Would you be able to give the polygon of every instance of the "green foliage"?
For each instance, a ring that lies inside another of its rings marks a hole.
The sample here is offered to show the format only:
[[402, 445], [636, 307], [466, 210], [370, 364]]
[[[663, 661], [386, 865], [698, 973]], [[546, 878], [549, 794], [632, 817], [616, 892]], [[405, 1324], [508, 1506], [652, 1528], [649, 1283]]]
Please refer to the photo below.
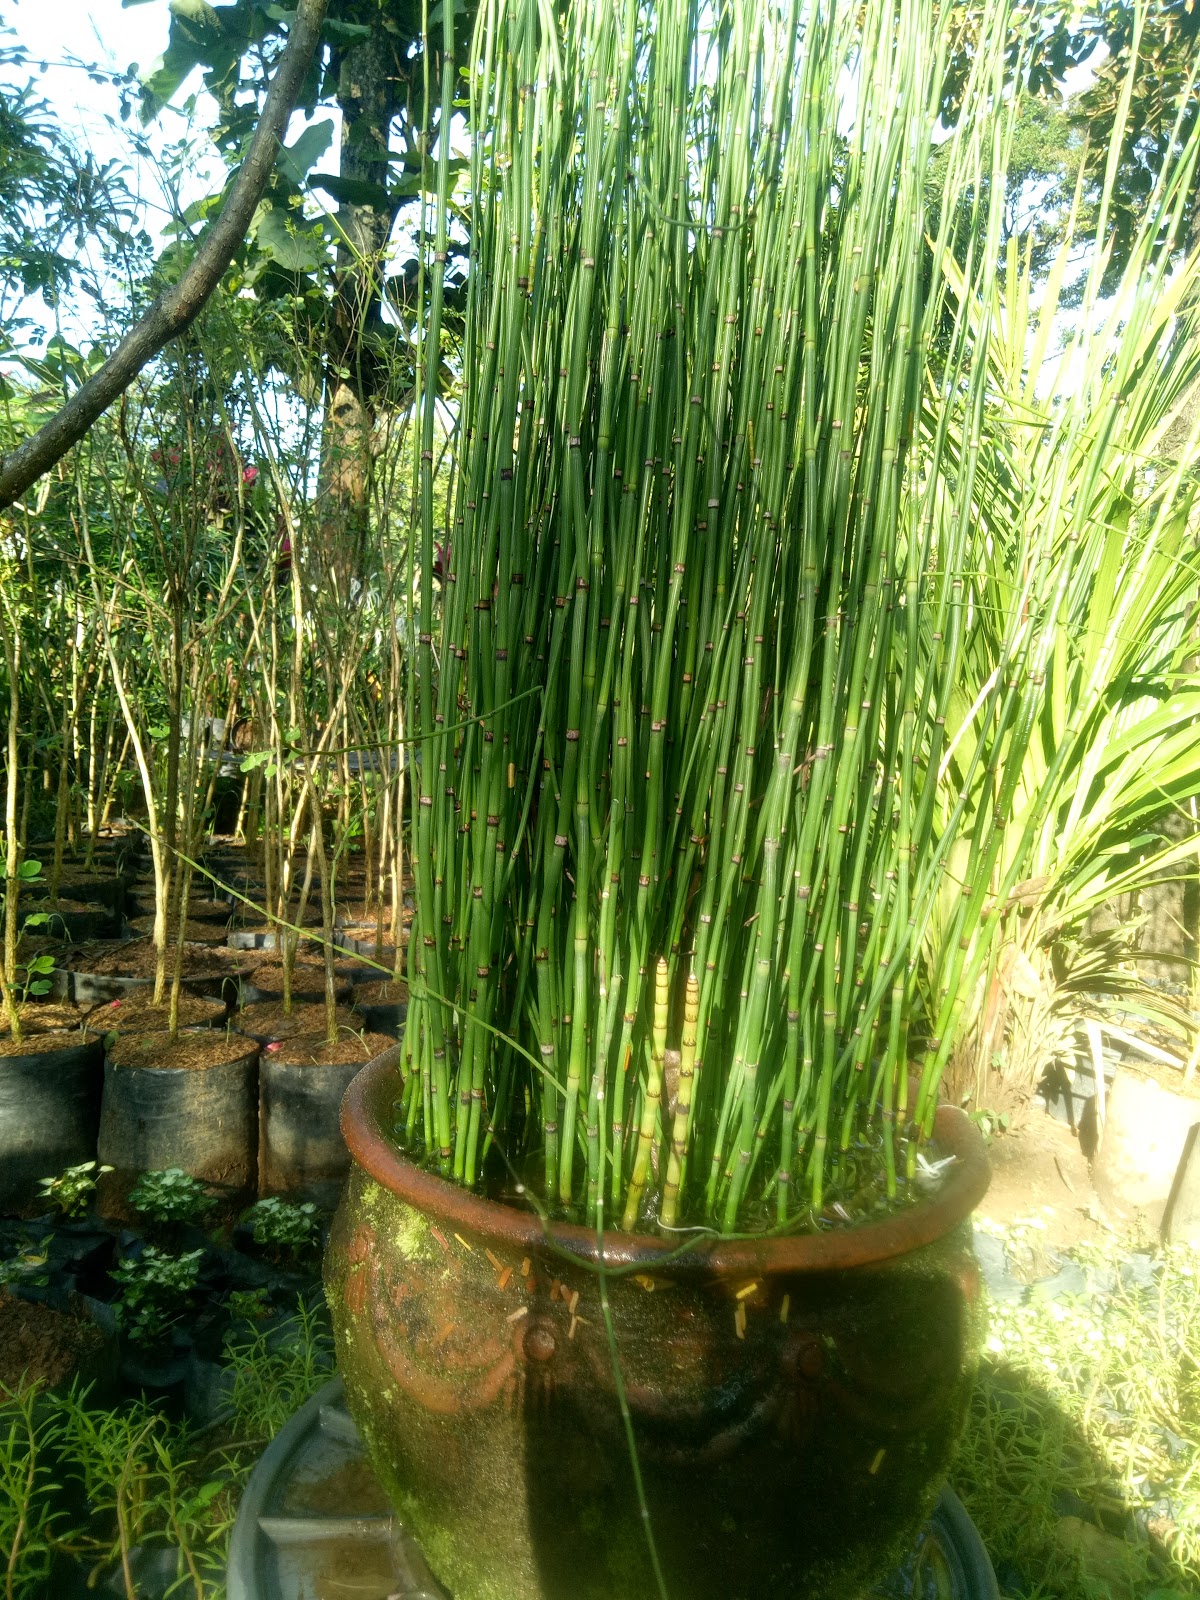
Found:
[[[1200, 11], [1191, 0], [1096, 0], [1080, 5], [1040, 0], [1036, 6], [1020, 4], [1013, 11], [1006, 69], [1031, 98], [1015, 145], [1010, 196], [1017, 203], [1025, 180], [1036, 180], [1036, 194], [1025, 190], [1019, 234], [1034, 245], [1035, 262], [1042, 259], [1069, 216], [1077, 178], [1082, 178], [1082, 216], [1095, 218], [1103, 201], [1106, 229], [1105, 291], [1113, 293], [1129, 267], [1137, 236], [1150, 210], [1157, 175], [1179, 157], [1195, 129], [1200, 99], [1194, 74], [1200, 55]], [[943, 116], [952, 123], [962, 114], [964, 85], [984, 8], [976, 5], [963, 11], [941, 98]], [[1179, 196], [1178, 239], [1190, 252], [1200, 248], [1200, 184], [1194, 183]], [[1072, 70], [1086, 84], [1064, 103], [1064, 80]], [[1067, 298], [1074, 303], [1082, 283], [1079, 279]]]
[[[32, 858], [27, 858], [21, 861], [17, 874], [18, 881], [23, 885], [40, 881], [42, 877], [42, 862]], [[9, 876], [7, 860], [0, 854], [0, 881], [6, 882]]]
[[235, 1418], [217, 1448], [206, 1446], [188, 1429], [140, 1402], [111, 1409], [97, 1407], [77, 1386], [63, 1396], [21, 1386], [13, 1395], [0, 1395], [0, 1544], [7, 1567], [10, 1600], [41, 1600], [54, 1554], [80, 1559], [97, 1574], [116, 1565], [132, 1546], [169, 1544], [178, 1554], [177, 1582], [170, 1593], [203, 1599], [224, 1581], [227, 1545], [241, 1488], [265, 1442], [333, 1373], [332, 1343], [324, 1313], [299, 1302], [296, 1316], [274, 1330], [230, 1347], [225, 1358], [234, 1371]]
[[40, 1199], [52, 1205], [65, 1218], [78, 1218], [83, 1216], [101, 1175], [113, 1170], [111, 1166], [100, 1165], [94, 1159], [68, 1168], [56, 1176], [41, 1179]]
[[[470, 1187], [497, 1145], [511, 1170], [541, 1164], [541, 1204], [560, 1213], [643, 1226], [660, 1220], [648, 1152], [677, 1149], [685, 1219], [720, 1229], [818, 1223], [829, 1198], [871, 1206], [870, 1167], [889, 1198], [912, 1181], [944, 1072], [975, 1052], [990, 1063], [996, 988], [1048, 949], [1057, 1010], [1151, 1006], [1121, 953], [1084, 937], [1089, 912], [1185, 851], [1158, 841], [1157, 816], [1195, 791], [1200, 760], [1194, 653], [1197, 428], [1186, 398], [1200, 376], [1200, 257], [1179, 270], [1181, 201], [1197, 180], [1200, 136], [1180, 137], [1159, 169], [1112, 300], [1105, 300], [1111, 175], [1036, 264], [1010, 202], [1055, 171], [1042, 146], [1063, 135], [1029, 100], [1068, 60], [1034, 14], [986, 4], [946, 18], [940, 7], [779, 10], [740, 0], [728, 31], [681, 3], [616, 15], [580, 2], [554, 20], [532, 0], [493, 0], [480, 14], [473, 96], [473, 266], [450, 560], [438, 631], [420, 637], [412, 720], [421, 734], [402, 1129], [423, 1158]], [[680, 1041], [689, 975], [699, 986], [694, 1095], [682, 1123], [667, 1132], [661, 1043]], [[423, 388], [421, 617], [434, 610], [433, 386]], [[964, 51], [954, 126], [935, 136], [928, 110], [944, 96], [942, 44]], [[1073, 255], [1089, 262], [1072, 323], [1061, 316]], [[451, 224], [447, 173], [429, 234], [438, 249]], [[546, 99], [513, 97], [526, 81], [556, 83]], [[593, 119], [595, 76], [606, 82], [604, 123]], [[441, 281], [434, 275], [428, 326], [437, 332]]]
[[240, 1490], [254, 1454], [236, 1440], [219, 1453], [200, 1449], [187, 1428], [137, 1402], [112, 1410], [95, 1406], [78, 1386], [61, 1396], [22, 1386], [12, 1395], [0, 1396], [0, 1548], [4, 1553], [7, 1600], [42, 1600], [54, 1557], [74, 1558], [91, 1571], [93, 1583], [106, 1569], [117, 1569], [133, 1547], [169, 1545], [177, 1554], [176, 1579], [169, 1593], [202, 1600], [224, 1582], [225, 1550]]
[[16, 1288], [28, 1287], [38, 1289], [49, 1285], [48, 1252], [45, 1246], [27, 1237], [0, 1262], [0, 1286]]
[[41, 1600], [53, 1557], [56, 1515], [53, 1503], [57, 1462], [54, 1449], [61, 1441], [61, 1427], [42, 1413], [40, 1386], [21, 1383], [11, 1395], [0, 1392], [0, 1549], [4, 1554], [7, 1576], [6, 1600]]
[[[1078, 1247], [1070, 1253], [1090, 1280], [1087, 1294], [1051, 1299], [1030, 1294], [1024, 1300], [992, 1303], [984, 1367], [950, 1481], [963, 1497], [998, 1570], [1015, 1565], [1043, 1600], [1092, 1600], [1104, 1590], [1059, 1531], [1064, 1499], [1077, 1502], [1104, 1527], [1124, 1534], [1134, 1514], [1153, 1519], [1160, 1548], [1166, 1547], [1169, 1577], [1144, 1543], [1128, 1542], [1125, 1553], [1132, 1594], [1194, 1594], [1200, 1585], [1200, 1490], [1194, 1467], [1200, 1451], [1200, 1374], [1194, 1357], [1200, 1341], [1200, 1257], [1184, 1249], [1162, 1253], [1142, 1283], [1119, 1278], [1120, 1253], [1108, 1246]], [[1039, 1227], [1035, 1222], [998, 1230], [1018, 1270], [1037, 1256]]]
[[325, 241], [321, 229], [304, 219], [300, 212], [265, 203], [259, 207], [251, 226], [251, 235], [261, 249], [275, 262], [289, 272], [298, 273], [314, 271], [326, 257]]
[[142, 1174], [130, 1192], [129, 1201], [138, 1212], [154, 1221], [164, 1223], [196, 1223], [215, 1205], [216, 1198], [203, 1183], [178, 1168], [171, 1168], [161, 1171], [149, 1171]]
[[118, 1324], [135, 1343], [148, 1347], [161, 1344], [184, 1313], [197, 1283], [203, 1249], [176, 1255], [146, 1245], [140, 1252], [121, 1261], [112, 1271], [112, 1278], [123, 1288], [117, 1306]]
[[271, 1196], [256, 1202], [245, 1214], [243, 1219], [252, 1225], [254, 1242], [298, 1255], [311, 1248], [315, 1243], [320, 1225], [320, 1217], [316, 1206], [312, 1202], [295, 1203]]
[[[1100, 4], [1072, 13], [1066, 27], [1075, 33], [1083, 50], [1102, 42], [1108, 53], [1098, 65], [1094, 82], [1071, 105], [1072, 116], [1081, 137], [1087, 137], [1086, 172], [1098, 189], [1103, 186], [1110, 145], [1115, 147], [1118, 165], [1109, 208], [1113, 254], [1106, 281], [1113, 286], [1129, 259], [1138, 231], [1150, 207], [1158, 175], [1179, 153], [1193, 133], [1200, 117], [1200, 85], [1196, 76], [1200, 55], [1200, 11], [1191, 0], [1154, 0], [1143, 6], [1128, 0], [1101, 0]], [[1200, 183], [1194, 182], [1179, 201], [1179, 236], [1191, 252], [1200, 249]]]
[[295, 1316], [280, 1327], [260, 1330], [248, 1339], [228, 1341], [224, 1358], [234, 1371], [233, 1404], [238, 1432], [247, 1439], [269, 1440], [289, 1418], [333, 1373], [333, 1345], [325, 1309], [308, 1305], [299, 1298]]
[[[16, 356], [39, 381], [53, 381], [53, 348], [43, 362], [24, 355], [18, 345], [39, 323], [20, 305], [20, 296], [36, 296], [48, 307], [55, 307], [70, 288], [98, 298], [101, 280], [83, 245], [88, 237], [99, 246], [99, 256], [132, 264], [145, 252], [148, 241], [116, 164], [98, 164], [91, 153], [73, 148], [55, 111], [36, 97], [29, 82], [0, 94], [0, 326], [4, 327], [1, 347], [8, 356]], [[3, 51], [6, 66], [24, 67], [23, 51]], [[0, 393], [10, 399], [12, 392], [6, 384]]]
[[[18, 963], [18, 979], [19, 999], [23, 1000], [31, 996], [44, 997], [52, 988], [51, 977], [55, 967], [55, 961], [51, 955], [44, 953], [32, 958], [24, 963]], [[32, 918], [27, 920], [26, 927], [36, 920]]]
[[244, 1290], [235, 1290], [231, 1292], [227, 1303], [231, 1319], [258, 1322], [271, 1313], [271, 1304], [268, 1292], [263, 1287]]

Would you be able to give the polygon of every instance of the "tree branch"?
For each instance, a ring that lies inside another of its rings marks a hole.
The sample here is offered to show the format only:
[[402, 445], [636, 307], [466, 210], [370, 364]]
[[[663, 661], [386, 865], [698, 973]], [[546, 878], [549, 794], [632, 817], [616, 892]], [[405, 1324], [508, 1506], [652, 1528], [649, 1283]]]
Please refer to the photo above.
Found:
[[70, 397], [60, 410], [33, 436], [0, 461], [0, 510], [12, 505], [28, 486], [60, 460], [163, 347], [192, 323], [215, 288], [244, 236], [274, 167], [291, 112], [317, 45], [328, 0], [298, 0], [289, 37], [244, 161], [235, 178], [219, 217], [204, 237], [194, 259], [178, 283], [162, 292], [99, 370]]

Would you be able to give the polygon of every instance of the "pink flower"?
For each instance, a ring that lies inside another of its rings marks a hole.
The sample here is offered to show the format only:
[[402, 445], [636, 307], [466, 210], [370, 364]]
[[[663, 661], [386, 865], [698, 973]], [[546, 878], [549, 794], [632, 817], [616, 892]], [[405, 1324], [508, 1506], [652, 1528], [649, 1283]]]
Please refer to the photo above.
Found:
[[253, 466], [245, 466], [242, 472], [242, 480], [244, 484], [251, 485], [256, 481], [258, 474], [258, 469]]

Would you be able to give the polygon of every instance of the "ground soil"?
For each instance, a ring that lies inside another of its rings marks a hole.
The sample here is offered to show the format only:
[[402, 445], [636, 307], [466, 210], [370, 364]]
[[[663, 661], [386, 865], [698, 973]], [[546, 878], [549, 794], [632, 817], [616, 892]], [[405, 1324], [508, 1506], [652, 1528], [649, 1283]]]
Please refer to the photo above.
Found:
[[354, 999], [356, 1004], [379, 1005], [386, 1005], [407, 1003], [409, 996], [408, 985], [405, 981], [393, 982], [383, 981], [379, 982], [356, 985]]
[[73, 1031], [48, 1031], [23, 1034], [19, 1042], [8, 1036], [0, 1038], [0, 1057], [5, 1059], [49, 1053], [77, 1047], [97, 1036], [77, 1029]]
[[[379, 928], [376, 914], [372, 912], [364, 916], [349, 915], [344, 917], [343, 922], [345, 929], [359, 937], [374, 937]], [[411, 924], [414, 916], [414, 908], [406, 903], [402, 910], [401, 924], [403, 929], [407, 930]], [[385, 907], [383, 922], [384, 938], [390, 939], [391, 916], [390, 909]]]
[[[308, 960], [297, 960], [293, 968], [292, 981], [292, 993], [323, 994], [325, 979], [324, 962]], [[245, 975], [248, 984], [271, 995], [283, 993], [283, 966], [279, 959], [260, 961]], [[335, 996], [340, 1002], [349, 999], [351, 986], [347, 980], [335, 979]]]
[[151, 1067], [175, 1069], [202, 1070], [225, 1065], [240, 1059], [258, 1048], [255, 1044], [241, 1035], [203, 1030], [178, 1034], [173, 1042], [164, 1032], [120, 1036], [108, 1051], [108, 1062], [117, 1067]]
[[992, 1169], [992, 1182], [978, 1209], [981, 1216], [1000, 1223], [1036, 1218], [1044, 1226], [1040, 1230], [1045, 1247], [1058, 1249], [1106, 1237], [1103, 1207], [1093, 1187], [1089, 1166], [1070, 1127], [1035, 1109], [1016, 1130], [994, 1136], [989, 1143], [988, 1154]]
[[[396, 945], [387, 934], [381, 942], [376, 944], [373, 929], [357, 930], [348, 930], [347, 937], [355, 939], [360, 948], [359, 953], [375, 959], [394, 971], [395, 967]], [[405, 947], [407, 940], [407, 933], [401, 941], [401, 950]]]
[[82, 1367], [97, 1359], [103, 1346], [103, 1336], [93, 1324], [53, 1310], [41, 1304], [19, 1299], [0, 1289], [0, 1397], [9, 1397], [22, 1377], [51, 1386], [63, 1385]]
[[18, 1009], [23, 1034], [38, 1034], [82, 1029], [89, 1012], [69, 1002], [28, 1001]]
[[[379, 969], [379, 965], [367, 959], [338, 956], [335, 962], [335, 972], [341, 978], [346, 978], [355, 984], [356, 992], [362, 984], [377, 984], [383, 980], [384, 975]], [[339, 940], [335, 938], [335, 942], [345, 943], [344, 939]]]
[[189, 919], [193, 919], [206, 923], [218, 923], [223, 926], [229, 921], [235, 910], [227, 901], [219, 899], [202, 899], [190, 898], [188, 909]]
[[[205, 923], [227, 923], [235, 910], [226, 900], [200, 898], [194, 895], [189, 897], [188, 917]], [[132, 904], [130, 908], [135, 914], [149, 916], [155, 911], [155, 893], [152, 885], [131, 890]], [[169, 911], [170, 921], [176, 922], [176, 897], [172, 896]]]
[[311, 1065], [349, 1065], [359, 1062], [365, 1064], [384, 1051], [395, 1047], [396, 1040], [381, 1034], [345, 1035], [332, 1047], [325, 1044], [323, 1032], [299, 1036], [284, 1042], [272, 1049], [272, 1059], [280, 1064], [300, 1066]]
[[[226, 935], [225, 927], [214, 923], [189, 919], [184, 926], [184, 942], [224, 946]], [[152, 936], [154, 925], [153, 915], [131, 919], [130, 926], [136, 936], [148, 937]], [[169, 922], [167, 932], [168, 943], [174, 945], [178, 938], [178, 923]]]
[[[150, 938], [113, 942], [96, 942], [75, 947], [67, 958], [71, 971], [100, 975], [154, 979], [157, 954]], [[235, 977], [246, 976], [247, 966], [244, 953], [195, 945], [186, 945], [184, 955], [184, 979], [224, 975]], [[168, 954], [168, 977], [174, 955]]]
[[[293, 1006], [290, 1013], [285, 1013], [280, 1001], [262, 1001], [243, 1008], [235, 1014], [232, 1020], [234, 1027], [250, 1036], [270, 1041], [289, 1039], [298, 1035], [324, 1034], [326, 1017], [324, 1003], [304, 1003]], [[337, 1017], [339, 1028], [354, 1030], [361, 1021], [348, 1007], [338, 1006]]]
[[56, 914], [97, 913], [106, 914], [110, 908], [99, 902], [78, 900], [60, 895], [57, 899], [28, 900], [24, 905], [23, 912], [31, 914], [46, 914], [52, 916]]
[[[110, 889], [119, 881], [116, 874], [103, 872], [84, 875], [74, 871], [65, 871], [60, 883], [60, 900], [66, 899], [88, 902], [90, 889], [99, 888]], [[52, 870], [50, 862], [43, 861], [43, 881], [48, 880]], [[27, 900], [30, 896], [30, 890], [24, 890], [22, 898]], [[31, 892], [35, 898], [37, 891], [36, 884]]]
[[1127, 1061], [1122, 1063], [1118, 1070], [1124, 1075], [1153, 1079], [1161, 1087], [1173, 1093], [1200, 1101], [1200, 1073], [1194, 1073], [1190, 1079], [1185, 1079], [1183, 1072], [1168, 1065], [1139, 1060], [1135, 1066]]
[[[102, 1032], [133, 1033], [154, 1033], [168, 1029], [170, 1024], [170, 1008], [168, 1000], [156, 1006], [153, 1002], [130, 998], [101, 1003], [88, 1013], [89, 1025]], [[204, 1027], [210, 1028], [223, 1023], [227, 1010], [221, 1001], [181, 994], [178, 1005], [178, 1026], [182, 1028]]]
[[[235, 921], [234, 925], [239, 931], [268, 932], [279, 932], [278, 924], [268, 920], [262, 921], [262, 907], [251, 907], [239, 901], [235, 911], [244, 919]], [[286, 922], [308, 929], [320, 928], [322, 921], [322, 916], [319, 902], [315, 905], [310, 901], [302, 918], [297, 916], [294, 901], [286, 913]], [[255, 899], [255, 890], [243, 890]]]

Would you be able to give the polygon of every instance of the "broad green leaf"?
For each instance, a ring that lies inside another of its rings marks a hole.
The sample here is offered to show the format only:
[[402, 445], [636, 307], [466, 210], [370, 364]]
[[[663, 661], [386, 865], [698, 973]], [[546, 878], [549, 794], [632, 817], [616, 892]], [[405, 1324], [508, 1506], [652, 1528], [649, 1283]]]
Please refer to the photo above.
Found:
[[143, 121], [149, 121], [168, 103], [192, 71], [203, 59], [191, 41], [174, 39], [167, 51], [155, 61], [140, 79], [144, 93]]
[[383, 186], [370, 181], [330, 175], [318, 175], [311, 180], [311, 186], [323, 190], [340, 203], [367, 206], [379, 211], [391, 210], [392, 198]]
[[285, 208], [265, 204], [259, 207], [251, 227], [251, 232], [258, 246], [282, 267], [293, 272], [304, 273], [316, 270], [325, 258], [322, 244], [310, 225], [299, 227]]
[[351, 44], [364, 41], [372, 37], [372, 28], [365, 24], [347, 22], [333, 17], [327, 17], [323, 25], [323, 32], [325, 36], [337, 42]]
[[334, 127], [331, 120], [324, 119], [308, 125], [292, 144], [281, 149], [278, 163], [279, 169], [297, 186], [303, 185], [310, 168], [320, 159], [332, 142]]

